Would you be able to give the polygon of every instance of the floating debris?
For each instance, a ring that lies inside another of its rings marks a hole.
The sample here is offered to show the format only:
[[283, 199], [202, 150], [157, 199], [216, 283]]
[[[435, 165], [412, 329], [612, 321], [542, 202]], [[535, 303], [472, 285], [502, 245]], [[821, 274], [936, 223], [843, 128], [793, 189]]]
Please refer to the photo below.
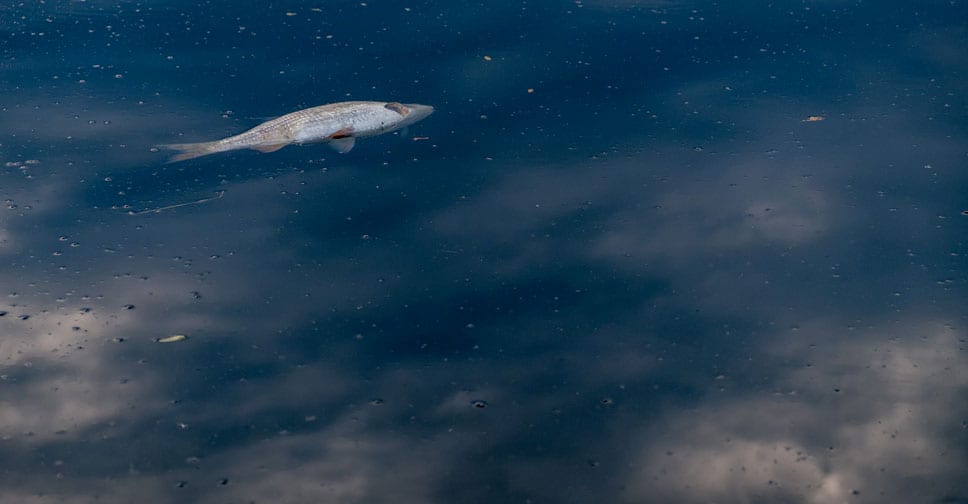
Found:
[[815, 115], [813, 116], [809, 116], [806, 118], [801, 120], [801, 122], [818, 122], [823, 121], [827, 118], [825, 116]]
[[183, 334], [177, 334], [170, 336], [156, 339], [156, 342], [161, 343], [171, 343], [183, 341], [187, 339], [187, 336]]
[[159, 213], [163, 211], [186, 206], [206, 203], [214, 200], [221, 199], [224, 195], [226, 191], [218, 191], [215, 196], [210, 197], [188, 202], [169, 205], [161, 207], [142, 210], [138, 211], [131, 210], [127, 211], [129, 215], [140, 215], [150, 213]]

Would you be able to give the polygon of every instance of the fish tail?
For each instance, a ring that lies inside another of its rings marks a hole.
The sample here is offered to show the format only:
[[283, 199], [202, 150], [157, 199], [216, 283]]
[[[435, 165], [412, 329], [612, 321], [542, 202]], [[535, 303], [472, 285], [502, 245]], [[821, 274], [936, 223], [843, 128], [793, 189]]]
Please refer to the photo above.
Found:
[[173, 163], [207, 155], [223, 151], [219, 147], [217, 140], [212, 142], [189, 143], [179, 144], [168, 144], [158, 145], [157, 148], [179, 151], [168, 159], [167, 163]]

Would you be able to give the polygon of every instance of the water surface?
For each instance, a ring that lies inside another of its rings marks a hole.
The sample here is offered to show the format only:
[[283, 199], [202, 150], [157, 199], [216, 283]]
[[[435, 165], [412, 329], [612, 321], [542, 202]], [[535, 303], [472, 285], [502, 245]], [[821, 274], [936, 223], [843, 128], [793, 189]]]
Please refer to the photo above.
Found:
[[[0, 6], [0, 261], [0, 502], [440, 502], [806, 502], [966, 502], [968, 239], [967, 6], [962, 2], [777, 2], [753, 6], [678, 1], [278, 2], [256, 7], [227, 2], [61, 0]], [[268, 155], [243, 150], [170, 165], [153, 144], [219, 139], [296, 109], [345, 100], [389, 100], [434, 105], [436, 114], [402, 132], [362, 140], [345, 156], [322, 145], [290, 147]]]

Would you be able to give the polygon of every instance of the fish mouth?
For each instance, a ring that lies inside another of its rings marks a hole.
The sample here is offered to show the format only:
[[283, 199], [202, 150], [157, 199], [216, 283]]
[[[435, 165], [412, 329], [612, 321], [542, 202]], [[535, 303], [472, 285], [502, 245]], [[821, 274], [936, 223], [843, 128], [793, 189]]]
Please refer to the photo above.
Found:
[[430, 115], [435, 111], [433, 106], [418, 104], [403, 104], [411, 111], [407, 116], [407, 120], [409, 124], [416, 122]]

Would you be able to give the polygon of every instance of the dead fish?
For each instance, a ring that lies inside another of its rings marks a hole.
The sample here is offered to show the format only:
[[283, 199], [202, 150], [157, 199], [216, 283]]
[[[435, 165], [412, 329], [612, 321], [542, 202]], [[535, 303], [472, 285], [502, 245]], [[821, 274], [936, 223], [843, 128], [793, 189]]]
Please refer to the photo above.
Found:
[[327, 142], [340, 153], [347, 153], [353, 148], [356, 138], [377, 135], [393, 131], [414, 123], [430, 115], [435, 110], [432, 106], [394, 102], [350, 101], [319, 106], [296, 111], [265, 122], [241, 134], [210, 142], [158, 145], [159, 148], [180, 151], [170, 157], [168, 163], [176, 162], [216, 153], [242, 149], [253, 149], [265, 153], [272, 152], [291, 144], [302, 144], [318, 142]]

